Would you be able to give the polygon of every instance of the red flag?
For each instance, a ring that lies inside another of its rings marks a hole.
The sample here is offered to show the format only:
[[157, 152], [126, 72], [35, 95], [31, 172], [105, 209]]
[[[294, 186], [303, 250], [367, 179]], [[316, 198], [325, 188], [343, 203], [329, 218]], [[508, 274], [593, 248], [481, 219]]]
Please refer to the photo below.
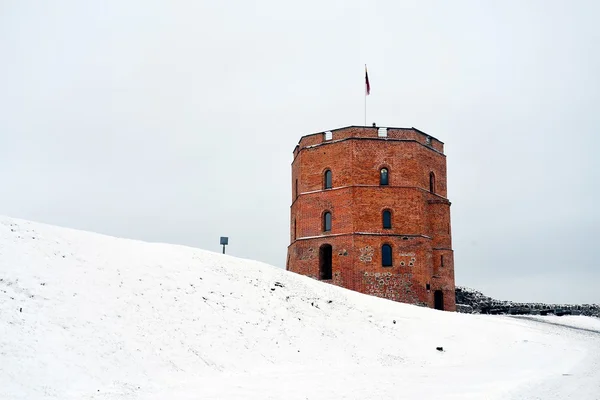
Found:
[[370, 93], [370, 85], [368, 75], [367, 68], [365, 64], [365, 77], [366, 91], [366, 95], [369, 95]]

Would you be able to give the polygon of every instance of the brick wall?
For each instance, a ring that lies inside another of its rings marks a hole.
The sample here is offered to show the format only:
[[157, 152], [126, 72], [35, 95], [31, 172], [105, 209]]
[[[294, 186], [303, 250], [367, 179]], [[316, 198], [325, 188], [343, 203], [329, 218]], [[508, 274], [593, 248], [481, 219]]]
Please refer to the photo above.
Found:
[[[444, 309], [454, 311], [454, 268], [450, 226], [450, 203], [447, 199], [446, 162], [443, 152], [443, 143], [415, 129], [388, 128], [386, 137], [379, 137], [377, 128], [349, 127], [332, 131], [332, 140], [326, 140], [323, 133], [304, 136], [296, 147], [292, 167], [292, 199], [290, 227], [290, 245], [288, 249], [288, 270], [319, 279], [319, 257], [321, 245], [332, 245], [331, 263], [332, 275], [328, 282], [365, 293], [398, 301], [434, 307], [434, 294], [437, 289], [443, 291]], [[385, 244], [392, 246], [392, 267], [382, 267], [381, 248]], [[392, 225], [390, 229], [383, 229], [382, 212], [388, 209], [392, 214]], [[330, 211], [332, 218], [331, 231], [323, 232], [323, 214]], [[379, 184], [381, 167], [389, 170], [389, 184], [383, 187]], [[324, 188], [324, 173], [328, 170], [332, 171], [332, 189]]]

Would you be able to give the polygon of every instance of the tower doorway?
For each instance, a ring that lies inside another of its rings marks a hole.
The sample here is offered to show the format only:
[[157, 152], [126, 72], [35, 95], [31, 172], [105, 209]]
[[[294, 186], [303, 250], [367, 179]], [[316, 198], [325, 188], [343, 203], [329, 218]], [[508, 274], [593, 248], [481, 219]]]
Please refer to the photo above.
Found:
[[328, 244], [325, 244], [320, 247], [319, 252], [319, 280], [328, 280], [332, 279], [332, 246]]
[[434, 293], [434, 308], [440, 310], [444, 310], [443, 293], [441, 290], [436, 290]]

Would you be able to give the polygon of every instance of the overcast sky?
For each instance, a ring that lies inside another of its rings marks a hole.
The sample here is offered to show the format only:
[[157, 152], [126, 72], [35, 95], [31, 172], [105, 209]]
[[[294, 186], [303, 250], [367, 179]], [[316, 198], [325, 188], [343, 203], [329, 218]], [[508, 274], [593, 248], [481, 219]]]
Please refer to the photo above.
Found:
[[493, 297], [518, 301], [600, 302], [600, 213], [598, 206], [600, 175], [600, 54], [599, 1], [296, 1], [46, 1], [0, 0], [0, 214], [124, 237], [189, 245], [220, 252], [219, 236], [230, 236], [228, 253], [284, 267], [289, 236], [292, 150], [302, 135], [363, 123], [364, 63], [368, 64], [371, 87], [367, 120], [382, 126], [416, 127], [445, 142], [457, 284], [475, 288]]

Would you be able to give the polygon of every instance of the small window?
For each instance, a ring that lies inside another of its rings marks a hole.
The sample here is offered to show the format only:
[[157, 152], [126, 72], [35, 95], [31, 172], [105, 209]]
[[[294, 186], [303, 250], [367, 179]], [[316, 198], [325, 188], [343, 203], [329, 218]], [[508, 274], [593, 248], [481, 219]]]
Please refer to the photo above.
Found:
[[426, 145], [431, 145], [431, 138], [430, 136], [426, 136]]
[[383, 211], [383, 229], [390, 229], [392, 228], [391, 215], [391, 211], [387, 210]]
[[380, 171], [380, 185], [388, 185], [389, 181], [389, 177], [388, 170], [387, 168], [382, 168]]
[[444, 267], [444, 255], [441, 255], [441, 267]]
[[331, 189], [332, 187], [332, 174], [331, 170], [326, 170], [324, 174], [324, 189]]
[[295, 218], [294, 221], [294, 232], [293, 239], [296, 240], [297, 236], [297, 222]]
[[379, 127], [381, 128], [378, 128], [378, 137], [387, 137], [387, 128], [383, 127]]
[[332, 223], [331, 214], [330, 212], [325, 212], [323, 216], [323, 230], [326, 232], [331, 231], [331, 227]]
[[430, 191], [431, 193], [435, 193], [435, 176], [434, 172], [430, 172], [429, 177], [430, 182], [429, 183], [430, 187]]
[[297, 199], [298, 195], [298, 179], [296, 179], [295, 182], [295, 196]]
[[382, 266], [385, 267], [391, 267], [392, 265], [392, 248], [390, 245], [386, 244], [382, 246]]
[[330, 131], [326, 131], [324, 134], [324, 140], [332, 140], [332, 132]]
[[426, 290], [429, 291], [431, 290], [430, 284], [428, 283], [426, 283]]

